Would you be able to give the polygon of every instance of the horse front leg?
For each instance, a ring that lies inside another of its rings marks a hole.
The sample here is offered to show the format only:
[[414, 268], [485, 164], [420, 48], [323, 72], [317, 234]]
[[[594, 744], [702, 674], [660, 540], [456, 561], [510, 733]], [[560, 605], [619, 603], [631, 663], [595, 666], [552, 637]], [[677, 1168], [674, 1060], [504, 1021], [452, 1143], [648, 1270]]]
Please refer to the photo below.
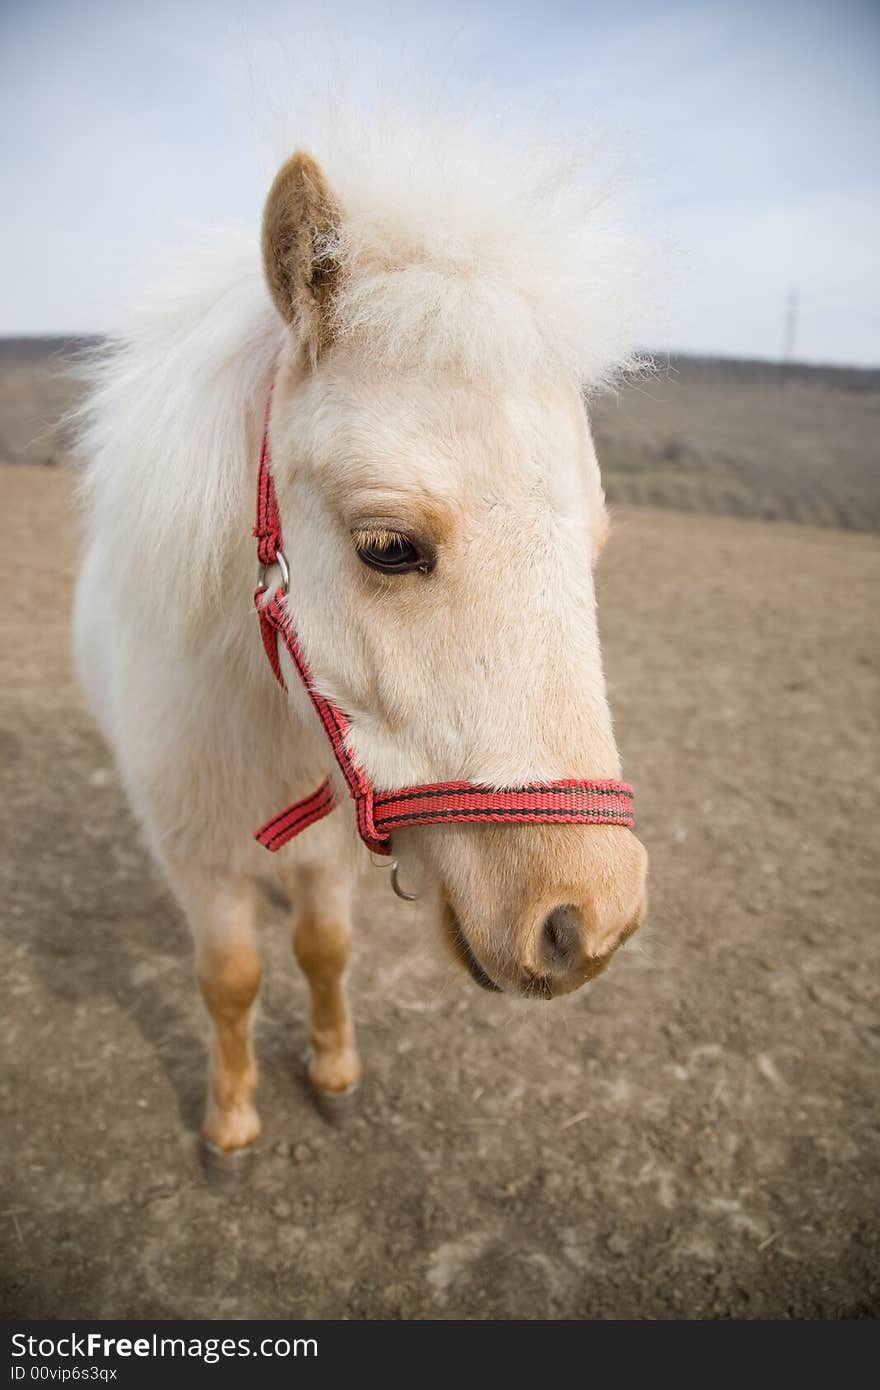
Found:
[[173, 884], [187, 916], [195, 943], [196, 967], [200, 990], [212, 1023], [212, 1041], [203, 1137], [227, 1153], [251, 1145], [259, 1135], [261, 1125], [254, 1103], [257, 1080], [257, 1067], [252, 1044], [252, 1015], [261, 980], [261, 966], [255, 939], [255, 885], [251, 878], [241, 875], [200, 873], [189, 869], [172, 875]]
[[293, 943], [296, 958], [308, 982], [310, 993], [310, 1017], [309, 1032], [311, 1049], [308, 1066], [309, 1080], [318, 1091], [338, 1096], [353, 1090], [361, 1076], [361, 1067], [355, 1044], [354, 1029], [345, 989], [345, 977], [350, 955], [351, 933], [350, 884], [328, 870], [301, 871], [289, 887], [295, 904]]

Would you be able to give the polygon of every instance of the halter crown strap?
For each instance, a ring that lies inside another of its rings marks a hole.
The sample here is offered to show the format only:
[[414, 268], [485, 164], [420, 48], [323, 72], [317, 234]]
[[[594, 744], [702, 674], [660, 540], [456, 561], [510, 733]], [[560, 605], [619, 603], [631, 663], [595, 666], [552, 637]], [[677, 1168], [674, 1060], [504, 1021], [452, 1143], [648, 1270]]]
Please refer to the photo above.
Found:
[[[409, 826], [462, 822], [633, 825], [633, 789], [629, 784], [612, 780], [588, 781], [572, 779], [501, 789], [464, 782], [436, 783], [377, 792], [349, 749], [350, 724], [345, 714], [316, 690], [287, 608], [287, 563], [283, 553], [280, 517], [272, 474], [269, 435], [271, 389], [265, 419], [258, 477], [255, 535], [261, 574], [254, 598], [259, 616], [263, 644], [274, 675], [282, 687], [286, 688], [279, 661], [279, 641], [283, 642], [324, 729], [355, 806], [358, 832], [369, 850], [389, 856], [393, 830]], [[257, 841], [273, 853], [335, 808], [335, 797], [329, 778], [307, 797], [286, 808], [254, 833]], [[286, 581], [268, 598], [265, 569], [279, 563]]]
[[252, 534], [257, 540], [257, 555], [260, 566], [264, 568], [275, 564], [282, 543], [280, 515], [270, 465], [269, 423], [273, 388], [270, 386], [265, 415], [258, 478], [256, 522]]

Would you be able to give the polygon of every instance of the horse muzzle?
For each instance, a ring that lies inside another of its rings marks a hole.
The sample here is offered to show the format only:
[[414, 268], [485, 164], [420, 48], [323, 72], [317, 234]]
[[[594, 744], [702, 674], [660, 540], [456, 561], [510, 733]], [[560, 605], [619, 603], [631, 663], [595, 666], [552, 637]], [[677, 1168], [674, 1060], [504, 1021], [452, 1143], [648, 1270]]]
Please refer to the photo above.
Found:
[[[617, 948], [636, 932], [645, 913], [646, 852], [636, 837], [627, 830], [607, 831], [604, 845], [594, 830], [585, 834], [568, 827], [567, 835], [578, 850], [581, 888], [573, 890], [569, 882], [555, 891], [547, 885], [547, 869], [560, 866], [559, 836], [566, 833], [560, 826], [553, 836], [555, 852], [549, 865], [539, 851], [547, 845], [546, 833], [537, 832], [539, 854], [527, 857], [522, 894], [492, 892], [493, 862], [489, 843], [483, 861], [487, 883], [484, 899], [473, 912], [451, 887], [450, 877], [444, 876], [442, 926], [454, 956], [481, 988], [545, 1000], [572, 992], [604, 972]], [[532, 847], [535, 831], [517, 830], [520, 852]]]

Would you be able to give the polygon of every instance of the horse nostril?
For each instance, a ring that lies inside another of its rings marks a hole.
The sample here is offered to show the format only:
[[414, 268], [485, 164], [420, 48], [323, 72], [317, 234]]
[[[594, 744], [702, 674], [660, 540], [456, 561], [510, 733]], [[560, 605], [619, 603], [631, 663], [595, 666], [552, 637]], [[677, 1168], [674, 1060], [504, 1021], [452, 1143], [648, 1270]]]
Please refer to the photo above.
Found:
[[579, 913], [573, 905], [566, 904], [553, 909], [545, 919], [542, 934], [542, 953], [549, 966], [558, 968], [572, 966], [581, 954], [580, 928], [581, 924]]

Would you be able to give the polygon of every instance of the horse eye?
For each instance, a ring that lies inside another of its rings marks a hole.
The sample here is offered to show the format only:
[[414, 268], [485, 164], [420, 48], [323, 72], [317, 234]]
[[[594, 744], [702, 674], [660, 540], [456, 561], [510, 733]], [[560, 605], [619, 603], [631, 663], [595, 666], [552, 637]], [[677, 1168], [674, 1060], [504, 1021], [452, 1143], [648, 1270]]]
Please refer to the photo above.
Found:
[[433, 556], [417, 543], [402, 533], [392, 531], [376, 530], [356, 535], [356, 550], [361, 562], [382, 573], [395, 574], [418, 571], [427, 575], [433, 567]]

